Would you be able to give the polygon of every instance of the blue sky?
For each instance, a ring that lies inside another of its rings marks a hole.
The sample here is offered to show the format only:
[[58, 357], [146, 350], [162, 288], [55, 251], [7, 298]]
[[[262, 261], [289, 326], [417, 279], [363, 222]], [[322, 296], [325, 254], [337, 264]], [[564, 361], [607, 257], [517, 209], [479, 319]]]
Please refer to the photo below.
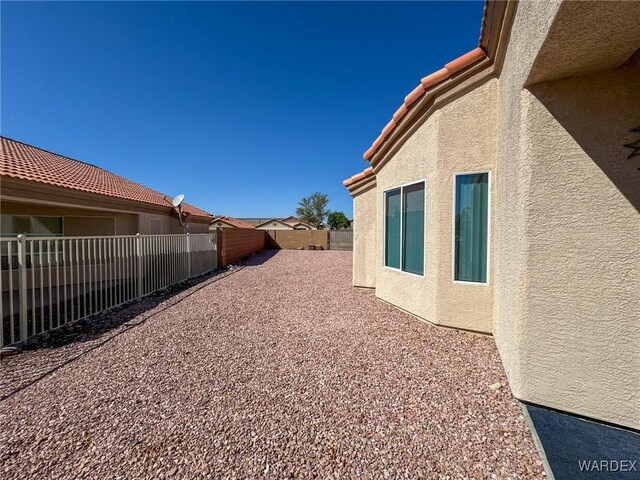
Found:
[[3, 135], [97, 165], [170, 195], [186, 193], [187, 201], [216, 214], [236, 216], [285, 216], [293, 213], [299, 199], [317, 190], [329, 194], [331, 210], [342, 210], [351, 217], [351, 199], [340, 182], [368, 165], [361, 157], [418, 79], [477, 46], [483, 3], [459, 2], [247, 3], [199, 2], [1, 2], [1, 129]]

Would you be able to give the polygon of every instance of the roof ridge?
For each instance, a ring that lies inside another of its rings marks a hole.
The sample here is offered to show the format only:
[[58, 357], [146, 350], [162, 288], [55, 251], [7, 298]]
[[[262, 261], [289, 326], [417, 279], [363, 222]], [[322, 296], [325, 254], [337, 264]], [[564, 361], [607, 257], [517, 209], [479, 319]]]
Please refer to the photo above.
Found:
[[[107, 170], [102, 167], [80, 160], [64, 155], [60, 154], [44, 148], [39, 147], [35, 145], [3, 135], [0, 135], [0, 138], [24, 145], [28, 147], [34, 148], [56, 156], [64, 158], [97, 168], [112, 174], [118, 175], [114, 173]], [[121, 178], [126, 178], [125, 176]]]
[[369, 148], [364, 152], [363, 157], [365, 160], [370, 161], [378, 149], [385, 141], [408, 112], [416, 103], [418, 99], [428, 91], [434, 89], [447, 80], [452, 78], [468, 68], [483, 60], [487, 57], [486, 53], [482, 47], [475, 47], [475, 48], [449, 62], [442, 68], [423, 77], [420, 82], [405, 98], [403, 102], [393, 115], [391, 119], [384, 127], [381, 132]]
[[[166, 203], [166, 207], [171, 207], [171, 202], [167, 199], [167, 195], [160, 191], [102, 167], [36, 146], [4, 135], [0, 135], [3, 142], [7, 142], [7, 146], [12, 152], [14, 147], [10, 147], [11, 144], [25, 147], [33, 152], [40, 152], [44, 154], [50, 155], [58, 159], [89, 167], [98, 171], [113, 179], [130, 186], [129, 188], [142, 189], [162, 198]], [[93, 194], [116, 198], [128, 199], [120, 195], [106, 193], [99, 191], [93, 191], [68, 185], [61, 185], [54, 183], [42, 181], [41, 179], [32, 178], [16, 177], [26, 180], [46, 184], [56, 185], [62, 188], [66, 188], [79, 191], [85, 191]], [[185, 205], [196, 211], [188, 212], [195, 216], [204, 216], [203, 213], [210, 217], [211, 214], [185, 201]], [[161, 205], [161, 203], [157, 203], [148, 199], [138, 198], [127, 198], [130, 200], [149, 205]], [[9, 172], [6, 177], [14, 177]], [[6, 155], [11, 155], [7, 151]]]

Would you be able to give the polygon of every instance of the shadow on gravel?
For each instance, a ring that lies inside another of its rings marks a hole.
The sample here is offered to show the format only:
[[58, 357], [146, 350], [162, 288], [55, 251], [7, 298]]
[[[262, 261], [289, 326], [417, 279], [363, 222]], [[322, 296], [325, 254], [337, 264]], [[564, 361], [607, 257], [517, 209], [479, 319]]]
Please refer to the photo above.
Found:
[[280, 252], [280, 250], [274, 249], [264, 250], [258, 253], [237, 262], [237, 266], [256, 266], [264, 264]]
[[132, 301], [78, 321], [28, 339], [26, 343], [8, 355], [2, 354], [2, 368], [3, 374], [0, 378], [0, 402], [8, 398], [82, 356], [106, 344], [121, 334], [138, 326], [167, 309], [172, 307], [201, 289], [242, 269], [241, 265], [218, 270], [188, 280], [156, 292], [143, 298]]
[[23, 351], [35, 350], [44, 348], [53, 349], [67, 346], [76, 343], [82, 343], [97, 340], [143, 314], [170, 300], [174, 297], [189, 289], [232, 270], [232, 269], [220, 269], [159, 290], [145, 297], [137, 299], [63, 326], [57, 329], [48, 331], [28, 339], [19, 349]]

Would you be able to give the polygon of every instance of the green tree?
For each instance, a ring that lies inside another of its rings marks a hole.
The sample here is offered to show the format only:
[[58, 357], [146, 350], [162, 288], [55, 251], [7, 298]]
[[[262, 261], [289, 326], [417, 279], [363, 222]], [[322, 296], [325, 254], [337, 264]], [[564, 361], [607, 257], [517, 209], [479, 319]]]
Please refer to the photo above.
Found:
[[302, 199], [299, 203], [299, 205], [296, 210], [296, 215], [304, 221], [317, 228], [321, 230], [324, 226], [324, 220], [330, 212], [327, 208], [328, 201], [328, 195], [318, 192], [316, 192], [311, 195]]
[[351, 226], [350, 222], [346, 216], [342, 211], [333, 211], [328, 214], [327, 222], [329, 226], [332, 230], [336, 230], [349, 228]]

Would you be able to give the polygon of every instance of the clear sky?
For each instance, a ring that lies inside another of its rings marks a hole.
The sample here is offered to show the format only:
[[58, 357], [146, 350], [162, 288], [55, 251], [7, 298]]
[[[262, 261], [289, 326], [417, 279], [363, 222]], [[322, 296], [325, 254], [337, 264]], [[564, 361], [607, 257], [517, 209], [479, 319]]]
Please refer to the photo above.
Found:
[[211, 212], [234, 216], [284, 216], [293, 214], [300, 198], [317, 191], [329, 194], [331, 210], [342, 210], [351, 218], [351, 200], [341, 180], [367, 167], [362, 155], [403, 100], [423, 76], [477, 46], [483, 5], [482, 1], [468, 2], [247, 3], [199, 2], [1, 2], [1, 131], [6, 136], [102, 167], [170, 195], [185, 193], [187, 201]]

